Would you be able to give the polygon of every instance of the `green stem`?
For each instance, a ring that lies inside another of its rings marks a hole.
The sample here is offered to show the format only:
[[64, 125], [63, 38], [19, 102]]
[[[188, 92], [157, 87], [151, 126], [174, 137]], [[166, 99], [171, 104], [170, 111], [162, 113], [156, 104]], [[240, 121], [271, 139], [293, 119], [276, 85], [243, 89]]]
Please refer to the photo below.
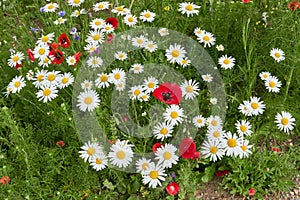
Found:
[[289, 77], [287, 81], [287, 88], [285, 92], [285, 96], [283, 102], [284, 104], [287, 98], [288, 93], [291, 81], [294, 69], [293, 67], [290, 72]]

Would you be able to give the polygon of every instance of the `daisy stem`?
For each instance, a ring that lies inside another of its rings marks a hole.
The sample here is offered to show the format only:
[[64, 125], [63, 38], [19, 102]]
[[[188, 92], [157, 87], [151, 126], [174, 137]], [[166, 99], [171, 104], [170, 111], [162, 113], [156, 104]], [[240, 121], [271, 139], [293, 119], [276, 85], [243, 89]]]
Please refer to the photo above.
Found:
[[133, 6], [134, 0], [132, 0], [130, 4], [129, 10], [131, 10], [132, 6]]
[[292, 68], [289, 75], [287, 82], [287, 88], [285, 92], [285, 96], [283, 102], [284, 104], [286, 100], [288, 95], [289, 88], [291, 81], [294, 69], [295, 68]]

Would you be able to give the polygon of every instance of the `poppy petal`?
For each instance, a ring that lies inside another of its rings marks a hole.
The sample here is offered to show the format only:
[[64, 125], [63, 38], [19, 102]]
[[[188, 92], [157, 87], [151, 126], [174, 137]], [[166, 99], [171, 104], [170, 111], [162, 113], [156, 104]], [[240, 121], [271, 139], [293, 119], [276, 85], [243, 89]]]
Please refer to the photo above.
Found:
[[58, 44], [64, 48], [66, 48], [70, 46], [70, 41], [65, 33], [63, 33], [59, 36], [58, 40]]

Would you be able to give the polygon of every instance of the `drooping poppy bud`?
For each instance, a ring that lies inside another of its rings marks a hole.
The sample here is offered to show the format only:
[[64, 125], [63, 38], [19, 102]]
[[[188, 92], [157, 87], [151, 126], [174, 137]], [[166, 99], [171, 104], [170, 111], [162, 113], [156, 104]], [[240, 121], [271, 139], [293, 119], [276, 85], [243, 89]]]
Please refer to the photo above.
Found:
[[27, 49], [26, 51], [30, 60], [33, 61], [35, 60], [34, 55], [32, 51], [32, 49]]
[[77, 52], [73, 57], [75, 58], [77, 64], [80, 60], [80, 58], [82, 54], [81, 52]]
[[177, 84], [165, 82], [166, 83], [161, 84], [158, 88], [155, 89], [152, 95], [157, 99], [162, 102], [169, 104], [174, 104], [178, 105], [180, 102], [182, 98], [182, 92], [180, 88]]

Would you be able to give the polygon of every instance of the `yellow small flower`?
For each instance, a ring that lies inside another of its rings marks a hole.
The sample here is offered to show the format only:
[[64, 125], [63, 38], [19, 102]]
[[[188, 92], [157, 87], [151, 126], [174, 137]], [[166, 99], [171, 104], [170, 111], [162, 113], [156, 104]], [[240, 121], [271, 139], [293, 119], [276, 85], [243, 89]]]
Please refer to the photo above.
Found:
[[166, 6], [165, 5], [164, 10], [168, 12], [170, 10], [170, 6]]

